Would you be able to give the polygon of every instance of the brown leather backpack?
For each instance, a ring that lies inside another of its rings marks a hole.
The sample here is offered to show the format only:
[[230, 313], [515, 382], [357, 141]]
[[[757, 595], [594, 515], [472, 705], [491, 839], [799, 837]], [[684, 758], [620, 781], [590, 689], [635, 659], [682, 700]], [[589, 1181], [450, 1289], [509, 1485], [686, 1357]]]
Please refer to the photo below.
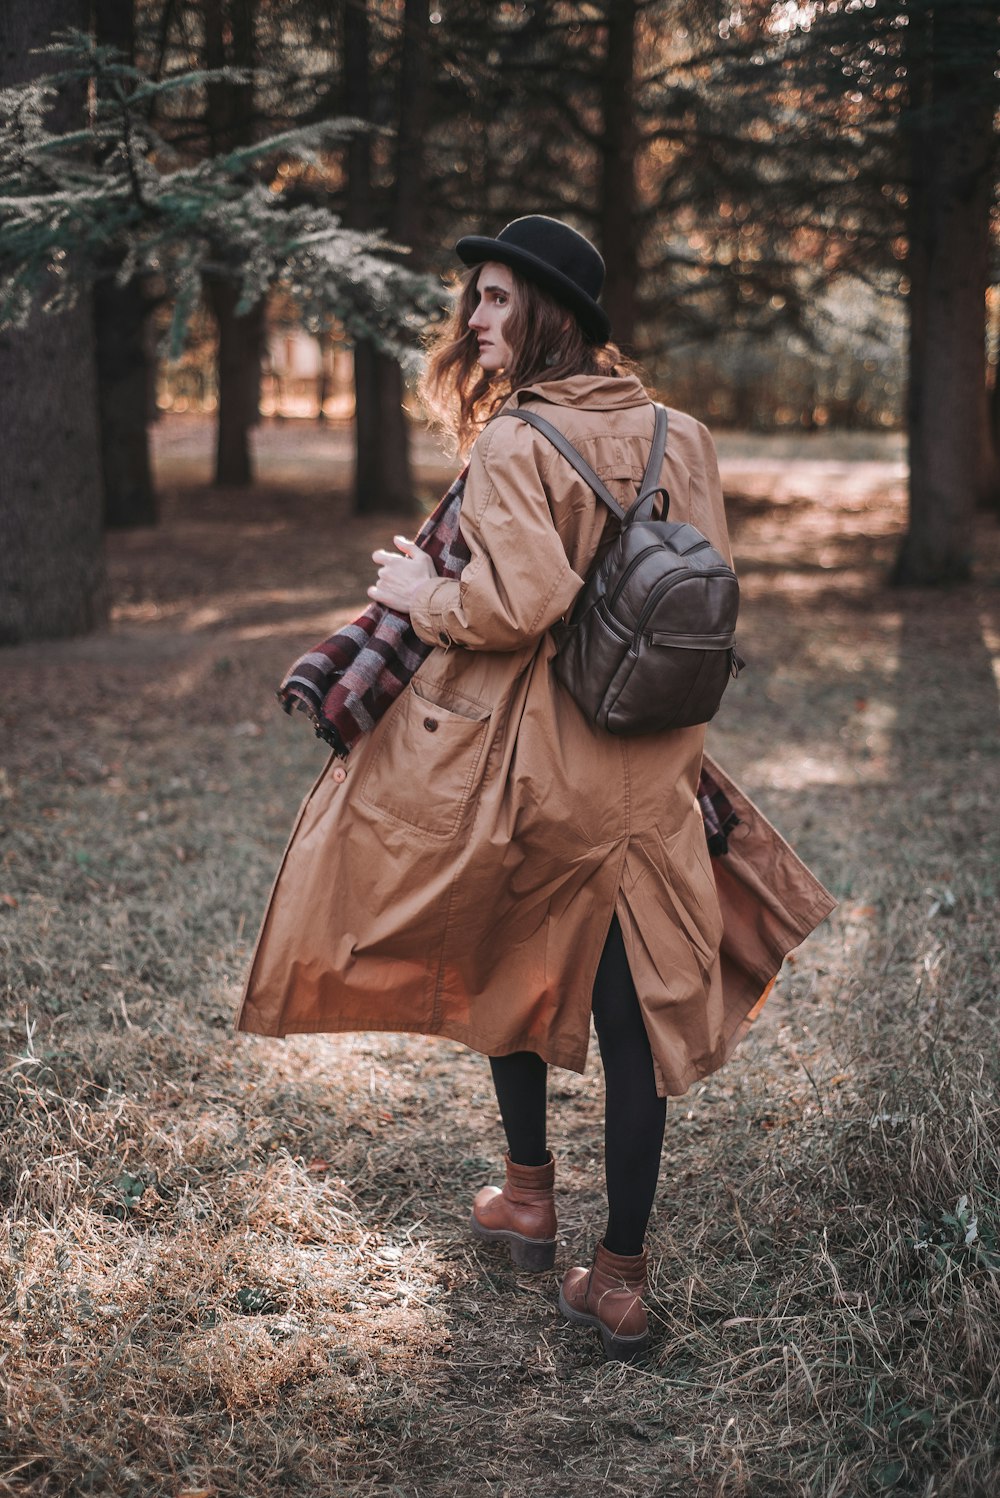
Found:
[[[635, 504], [626, 512], [580, 453], [556, 427], [530, 409], [508, 409], [498, 414], [516, 417], [535, 427], [557, 448], [621, 522], [620, 532], [582, 589], [568, 621], [553, 628], [556, 641], [555, 674], [587, 716], [601, 728], [622, 736], [704, 724], [717, 713], [725, 687], [745, 664], [734, 647], [740, 589], [734, 571], [704, 535], [690, 524], [668, 521], [669, 494], [658, 482], [667, 440], [667, 410], [656, 403], [652, 448]], [[652, 519], [653, 504], [660, 493], [665, 501], [663, 518]]]

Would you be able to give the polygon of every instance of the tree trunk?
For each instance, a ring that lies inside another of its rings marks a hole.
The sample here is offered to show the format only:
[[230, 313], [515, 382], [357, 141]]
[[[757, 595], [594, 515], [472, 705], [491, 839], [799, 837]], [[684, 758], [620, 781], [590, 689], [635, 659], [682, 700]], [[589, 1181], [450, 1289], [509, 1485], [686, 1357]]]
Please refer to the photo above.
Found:
[[125, 528], [156, 525], [158, 516], [148, 442], [148, 400], [149, 372], [145, 341], [146, 308], [141, 286], [133, 282], [121, 287], [104, 280], [93, 289], [100, 435], [104, 481], [104, 524], [109, 528]]
[[430, 93], [428, 84], [429, 0], [405, 0], [400, 64], [398, 122], [394, 190], [390, 232], [396, 240], [412, 248], [419, 248], [423, 235], [424, 213], [424, 143], [430, 120]]
[[[146, 306], [141, 286], [133, 282], [121, 288], [110, 279], [98, 282], [94, 292], [94, 306], [101, 447], [105, 489], [104, 520], [109, 529], [155, 525], [157, 510], [149, 451], [147, 416], [147, 392], [150, 378], [145, 339]], [[116, 46], [128, 62], [135, 62], [134, 0], [93, 0], [94, 35], [99, 44]]]
[[355, 513], [407, 513], [415, 508], [410, 472], [408, 435], [403, 399], [404, 394], [402, 374], [399, 364], [366, 342], [357, 342], [354, 351], [354, 368], [356, 415]]
[[[0, 644], [84, 633], [106, 619], [107, 603], [101, 530], [102, 492], [92, 314], [86, 298], [70, 311], [54, 316], [35, 311], [27, 328], [0, 334], [0, 608]], [[87, 28], [88, 6], [84, 0], [8, 0], [0, 9], [0, 87], [25, 81], [45, 69], [46, 62], [30, 52], [47, 44], [54, 28]], [[53, 111], [52, 128], [67, 129], [83, 116], [84, 90], [64, 88]]]
[[218, 405], [215, 484], [226, 487], [246, 487], [254, 482], [250, 432], [259, 420], [261, 361], [264, 339], [264, 305], [260, 302], [247, 313], [237, 317], [235, 310], [239, 299], [239, 290], [234, 281], [213, 276], [205, 279], [206, 295], [216, 323], [218, 336], [217, 365]]
[[910, 477], [909, 525], [892, 573], [894, 583], [923, 585], [963, 581], [971, 575], [975, 510], [987, 487], [988, 420], [984, 334], [994, 145], [991, 102], [992, 44], [996, 25], [980, 4], [957, 0], [944, 17], [922, 16], [908, 41], [908, 67], [913, 107], [910, 129], [911, 172], [909, 214], [910, 331], [908, 411]]
[[[263, 302], [238, 318], [235, 311], [240, 296], [235, 266], [232, 277], [206, 276], [206, 293], [218, 330], [217, 373], [218, 406], [215, 484], [240, 488], [254, 482], [250, 430], [258, 423], [265, 311]], [[209, 67], [253, 68], [256, 61], [255, 30], [255, 0], [205, 0], [206, 61]], [[207, 121], [211, 151], [225, 151], [250, 142], [253, 132], [253, 92], [251, 83], [214, 82], [207, 89]]]
[[[354, 509], [357, 514], [412, 511], [414, 504], [402, 372], [397, 362], [370, 343], [359, 339], [354, 348], [355, 388], [355, 436]], [[413, 232], [421, 201], [419, 193], [422, 130], [420, 112], [424, 108], [424, 78], [428, 0], [406, 0], [400, 66], [400, 95], [397, 113], [397, 149], [395, 193], [391, 231], [405, 242]], [[367, 0], [361, 0], [344, 11], [345, 105], [347, 114], [364, 119], [371, 118], [369, 38]], [[361, 133], [353, 138], [348, 149], [347, 222], [354, 228], [371, 228], [375, 221], [370, 136]]]
[[635, 165], [637, 142], [634, 112], [636, 0], [609, 0], [606, 61], [602, 77], [602, 102], [603, 124], [599, 215], [602, 253], [607, 267], [602, 303], [611, 321], [613, 341], [625, 351], [633, 351], [636, 336], [638, 272]]

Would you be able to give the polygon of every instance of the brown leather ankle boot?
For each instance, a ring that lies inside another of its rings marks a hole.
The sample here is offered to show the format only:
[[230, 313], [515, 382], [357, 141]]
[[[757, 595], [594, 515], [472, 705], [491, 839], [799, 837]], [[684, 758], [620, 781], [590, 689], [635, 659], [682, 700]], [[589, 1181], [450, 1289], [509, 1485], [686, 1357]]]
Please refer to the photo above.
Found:
[[471, 1225], [474, 1235], [482, 1241], [505, 1243], [509, 1248], [513, 1263], [523, 1269], [539, 1271], [551, 1268], [554, 1264], [557, 1226], [554, 1199], [554, 1158], [537, 1168], [512, 1163], [508, 1152], [505, 1156], [506, 1178], [503, 1188], [485, 1187], [476, 1196], [473, 1207]]
[[592, 1267], [588, 1269], [580, 1267], [571, 1268], [563, 1278], [559, 1299], [560, 1308], [571, 1321], [596, 1327], [600, 1331], [606, 1358], [630, 1363], [647, 1351], [650, 1341], [646, 1311], [641, 1298], [647, 1288], [647, 1258], [644, 1250], [639, 1256], [621, 1256], [607, 1252], [602, 1241], [597, 1247]]

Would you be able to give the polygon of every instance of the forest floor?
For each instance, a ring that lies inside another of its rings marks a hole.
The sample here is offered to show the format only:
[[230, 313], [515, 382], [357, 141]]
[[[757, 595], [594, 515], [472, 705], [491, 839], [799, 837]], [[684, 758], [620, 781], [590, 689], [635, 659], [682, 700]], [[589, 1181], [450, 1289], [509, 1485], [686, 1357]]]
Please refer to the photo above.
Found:
[[[503, 1142], [484, 1060], [454, 1044], [389, 1035], [271, 1041], [233, 1035], [232, 1017], [264, 901], [298, 802], [324, 758], [304, 719], [281, 715], [272, 692], [288, 660], [361, 607], [372, 552], [401, 522], [349, 516], [345, 434], [290, 421], [259, 432], [261, 483], [246, 495], [207, 487], [208, 424], [173, 417], [155, 435], [165, 514], [160, 529], [110, 539], [113, 626], [99, 636], [5, 650], [0, 718], [0, 961], [3, 965], [0, 1179], [0, 1492], [39, 1495], [398, 1498], [552, 1498], [995, 1493], [1000, 1482], [1000, 1059], [997, 995], [1000, 859], [1000, 527], [982, 518], [977, 583], [942, 593], [887, 590], [883, 580], [903, 523], [903, 468], [897, 439], [724, 440], [719, 444], [745, 601], [740, 640], [751, 667], [731, 690], [710, 746], [839, 898], [838, 910], [788, 963], [759, 1021], [729, 1066], [670, 1105], [660, 1196], [651, 1231], [653, 1353], [643, 1367], [605, 1365], [596, 1337], [559, 1317], [555, 1275], [525, 1276], [467, 1235], [470, 1196], [496, 1176]], [[594, 1047], [586, 1074], [553, 1073], [551, 1135], [559, 1161], [560, 1269], [585, 1260], [602, 1225], [601, 1077]], [[444, 486], [450, 466], [421, 440], [420, 477], [428, 498]]]

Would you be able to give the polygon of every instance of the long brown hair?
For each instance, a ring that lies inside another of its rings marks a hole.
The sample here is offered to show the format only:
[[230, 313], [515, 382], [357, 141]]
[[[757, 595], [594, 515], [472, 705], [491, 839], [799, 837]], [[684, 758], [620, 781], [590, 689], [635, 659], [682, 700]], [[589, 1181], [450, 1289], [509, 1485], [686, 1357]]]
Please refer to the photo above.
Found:
[[427, 345], [427, 360], [418, 391], [432, 422], [446, 433], [460, 452], [466, 452], [489, 418], [513, 391], [542, 380], [558, 380], [581, 374], [617, 377], [638, 373], [638, 366], [611, 343], [599, 346], [590, 341], [574, 316], [544, 290], [511, 270], [513, 289], [511, 309], [504, 323], [504, 338], [513, 352], [512, 364], [497, 375], [489, 375], [478, 366], [478, 340], [467, 324], [477, 305], [477, 285], [480, 266], [471, 267], [456, 284], [453, 310], [445, 322], [430, 334]]

